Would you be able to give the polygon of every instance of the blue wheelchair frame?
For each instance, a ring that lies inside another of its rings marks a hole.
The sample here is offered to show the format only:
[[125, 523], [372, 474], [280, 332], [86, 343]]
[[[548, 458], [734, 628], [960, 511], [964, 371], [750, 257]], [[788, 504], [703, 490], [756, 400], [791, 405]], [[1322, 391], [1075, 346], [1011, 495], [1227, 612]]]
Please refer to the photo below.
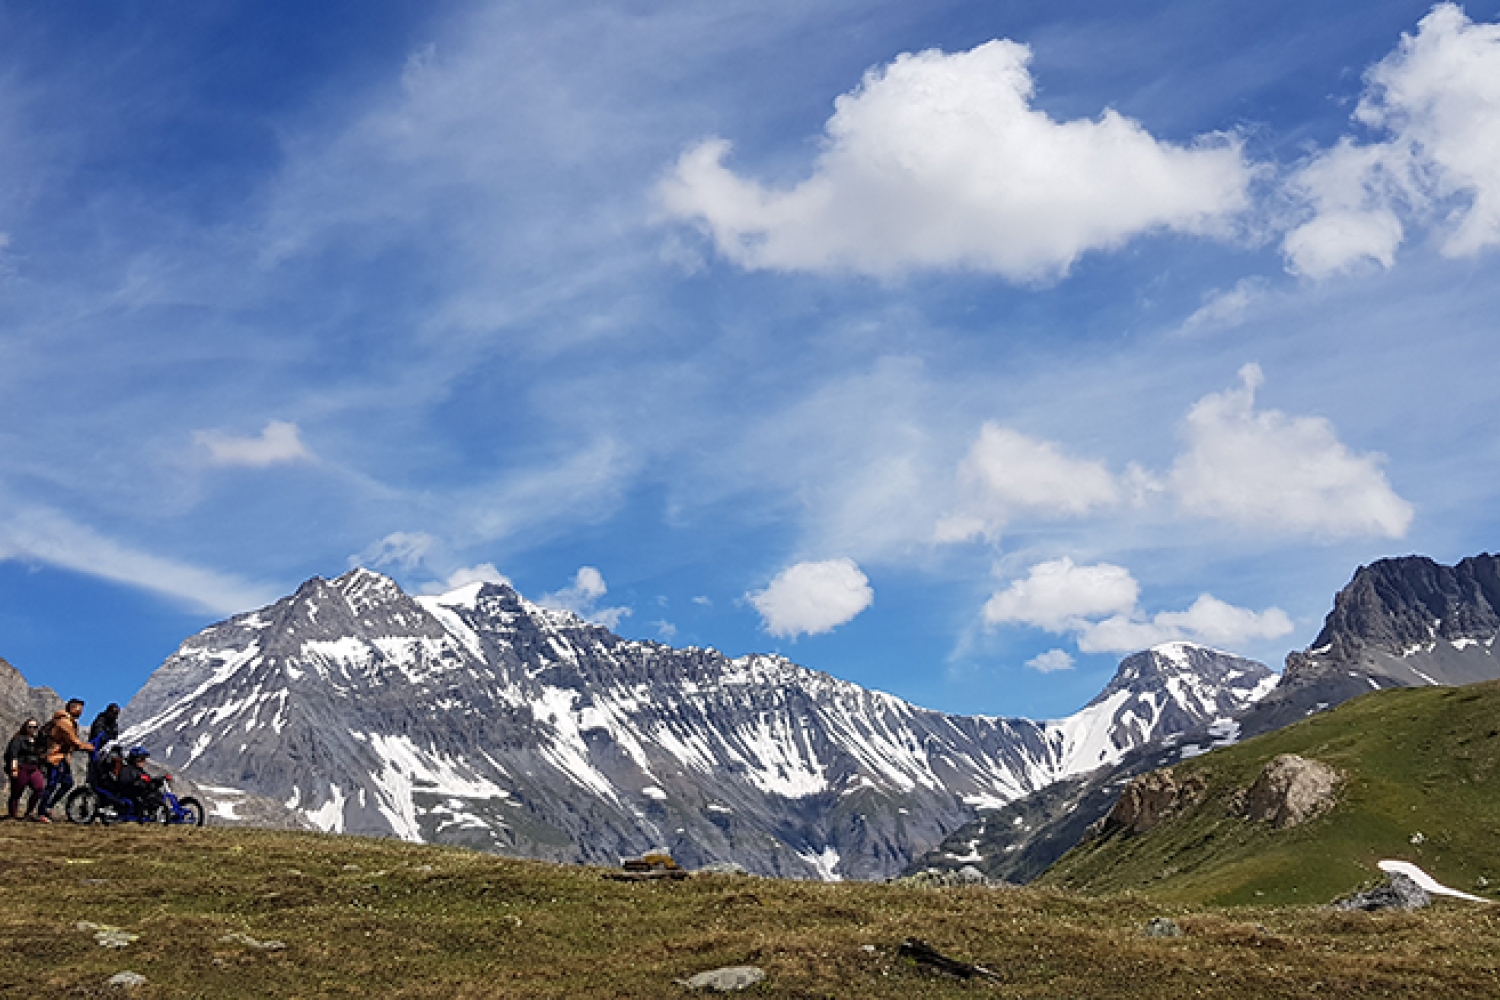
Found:
[[90, 753], [85, 784], [69, 793], [65, 800], [65, 811], [69, 821], [85, 825], [97, 821], [105, 824], [123, 822], [150, 823], [202, 826], [205, 819], [203, 807], [198, 800], [190, 796], [179, 799], [170, 789], [171, 774], [152, 779], [161, 796], [162, 806], [148, 814], [142, 813], [134, 799], [119, 790], [108, 787], [101, 774], [103, 748], [97, 747]]

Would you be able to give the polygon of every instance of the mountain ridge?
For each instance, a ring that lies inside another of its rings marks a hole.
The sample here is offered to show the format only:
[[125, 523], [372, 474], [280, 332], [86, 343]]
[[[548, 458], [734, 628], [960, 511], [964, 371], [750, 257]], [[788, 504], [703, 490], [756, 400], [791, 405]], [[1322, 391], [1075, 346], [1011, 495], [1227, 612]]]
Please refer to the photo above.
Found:
[[1223, 659], [1217, 681], [1199, 690], [1121, 683], [1071, 718], [1052, 722], [952, 715], [924, 709], [770, 655], [730, 658], [718, 651], [623, 639], [572, 614], [540, 608], [504, 584], [475, 585], [438, 597], [410, 597], [382, 574], [359, 568], [331, 581], [314, 578], [270, 606], [233, 617], [187, 639], [127, 706], [130, 739], [148, 742], [164, 762], [207, 784], [269, 796], [326, 829], [449, 843], [559, 860], [615, 863], [620, 856], [663, 847], [690, 865], [733, 860], [758, 872], [803, 877], [886, 878], [985, 806], [1003, 804], [1066, 775], [1089, 770], [1190, 719], [1206, 724], [1251, 704], [1274, 676], [1262, 665], [1206, 650], [1182, 654], [1189, 673]]

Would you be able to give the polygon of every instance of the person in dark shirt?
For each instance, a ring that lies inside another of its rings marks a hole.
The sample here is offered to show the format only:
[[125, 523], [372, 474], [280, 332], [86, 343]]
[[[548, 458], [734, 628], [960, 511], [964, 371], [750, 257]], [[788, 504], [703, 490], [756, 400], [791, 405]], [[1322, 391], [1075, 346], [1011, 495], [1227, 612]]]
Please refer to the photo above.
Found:
[[96, 746], [101, 746], [118, 739], [120, 707], [117, 703], [111, 703], [94, 718], [89, 730], [89, 740]]
[[[10, 783], [8, 814], [11, 819], [35, 819], [38, 815], [36, 810], [45, 789], [45, 776], [43, 766], [43, 750], [36, 745], [39, 723], [35, 718], [28, 718], [8, 742], [4, 757], [4, 764]], [[31, 793], [24, 814], [19, 812], [20, 800], [28, 789]]]
[[165, 804], [159, 783], [146, 772], [144, 765], [149, 753], [142, 747], [134, 747], [129, 750], [114, 779], [115, 788], [132, 800], [137, 814], [142, 820], [155, 819]]

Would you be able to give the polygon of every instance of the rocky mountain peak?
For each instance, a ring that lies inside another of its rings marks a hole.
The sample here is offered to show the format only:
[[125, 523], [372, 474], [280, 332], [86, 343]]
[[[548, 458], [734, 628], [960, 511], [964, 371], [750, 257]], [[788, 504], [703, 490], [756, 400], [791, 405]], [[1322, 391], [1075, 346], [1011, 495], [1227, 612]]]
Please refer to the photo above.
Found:
[[1384, 559], [1358, 569], [1348, 585], [1338, 593], [1322, 630], [1307, 650], [1288, 654], [1286, 670], [1276, 690], [1252, 709], [1243, 720], [1247, 736], [1269, 731], [1367, 692], [1381, 688], [1465, 684], [1500, 678], [1500, 659], [1495, 650], [1500, 623], [1500, 557], [1482, 553], [1447, 567], [1421, 555]]
[[1188, 642], [1176, 641], [1161, 644], [1123, 658], [1111, 682], [1089, 705], [1093, 706], [1119, 700], [1122, 695], [1134, 698], [1160, 696], [1185, 706], [1190, 705], [1212, 717], [1234, 715], [1274, 686], [1276, 675], [1260, 662]]
[[[186, 640], [126, 707], [130, 737], [205, 784], [274, 798], [322, 829], [450, 843], [562, 860], [614, 863], [618, 857], [663, 847], [689, 865], [732, 860], [760, 873], [808, 877], [886, 877], [976, 814], [1073, 773], [1094, 768], [1140, 742], [1209, 723], [1251, 693], [1253, 678], [1216, 668], [1223, 654], [1172, 649], [1133, 672], [1120, 698], [1057, 722], [949, 715], [924, 709], [772, 656], [728, 657], [716, 651], [627, 640], [570, 612], [543, 608], [504, 583], [478, 583], [438, 596], [407, 596], [394, 580], [357, 568], [329, 581], [316, 577], [271, 606], [235, 617]], [[1209, 675], [1235, 679], [1224, 691], [1212, 692]]]
[[1323, 651], [1332, 658], [1351, 658], [1362, 647], [1378, 647], [1395, 653], [1437, 639], [1453, 642], [1468, 639], [1489, 639], [1500, 629], [1500, 557], [1480, 553], [1448, 568], [1420, 555], [1386, 559], [1359, 568], [1351, 581], [1338, 595], [1311, 652]]

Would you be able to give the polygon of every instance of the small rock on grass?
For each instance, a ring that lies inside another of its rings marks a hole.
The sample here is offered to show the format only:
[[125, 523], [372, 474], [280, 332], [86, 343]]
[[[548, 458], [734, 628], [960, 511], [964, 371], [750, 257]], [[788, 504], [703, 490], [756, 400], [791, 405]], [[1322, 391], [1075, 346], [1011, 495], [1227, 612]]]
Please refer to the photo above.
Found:
[[700, 973], [686, 980], [677, 980], [679, 984], [695, 990], [705, 990], [715, 992], [730, 992], [746, 989], [765, 979], [766, 974], [762, 969], [752, 966], [727, 967]]
[[129, 989], [145, 984], [147, 980], [146, 976], [130, 971], [123, 971], [113, 976], [107, 981], [107, 985], [121, 987]]
[[1370, 890], [1352, 895], [1334, 903], [1333, 909], [1352, 911], [1375, 911], [1391, 909], [1408, 910], [1423, 908], [1431, 903], [1431, 896], [1406, 875], [1399, 873], [1389, 874], [1383, 883]]
[[286, 948], [285, 943], [277, 940], [261, 941], [243, 933], [236, 932], [223, 935], [219, 940], [224, 943], [233, 943], [240, 944], [253, 949], [269, 951], [274, 950], [281, 950]]
[[1149, 920], [1144, 929], [1144, 934], [1149, 937], [1171, 938], [1182, 936], [1183, 932], [1178, 924], [1169, 918], [1161, 917], [1156, 917]]
[[89, 921], [80, 921], [75, 925], [77, 930], [87, 932], [93, 932], [96, 943], [103, 947], [114, 948], [122, 948], [139, 939], [139, 935], [131, 933], [110, 925], [96, 923]]

